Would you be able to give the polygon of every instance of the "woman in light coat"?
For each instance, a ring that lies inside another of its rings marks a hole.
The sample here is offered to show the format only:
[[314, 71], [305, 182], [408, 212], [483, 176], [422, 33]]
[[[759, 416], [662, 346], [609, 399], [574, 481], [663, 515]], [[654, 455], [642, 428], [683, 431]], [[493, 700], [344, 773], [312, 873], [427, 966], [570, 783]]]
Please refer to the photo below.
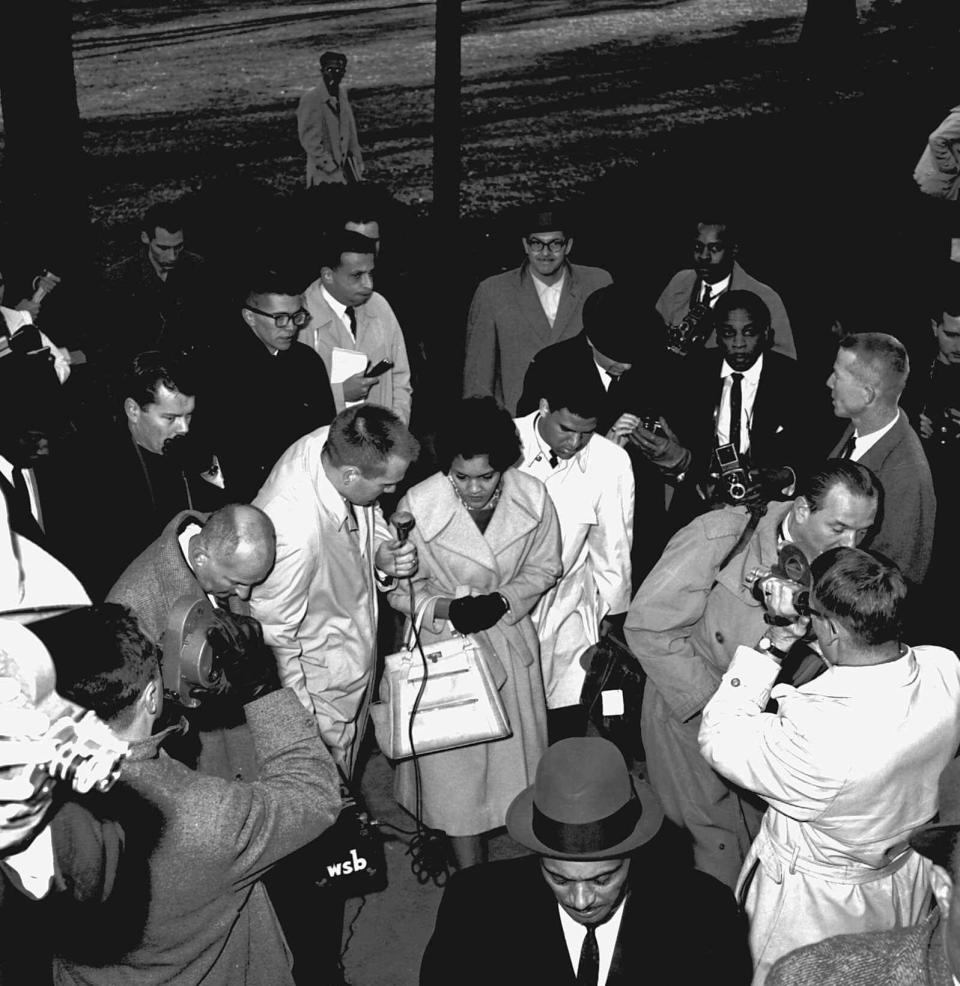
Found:
[[[441, 471], [411, 489], [398, 506], [416, 518], [411, 537], [418, 550], [419, 568], [412, 581], [416, 609], [427, 599], [421, 634], [423, 645], [452, 637], [458, 632], [469, 633], [480, 643], [509, 717], [512, 735], [506, 739], [420, 756], [423, 822], [448, 834], [456, 863], [462, 868], [485, 860], [483, 834], [504, 824], [507, 805], [533, 780], [536, 766], [547, 744], [546, 709], [537, 636], [528, 613], [561, 575], [559, 524], [551, 501], [542, 482], [513, 468], [520, 456], [520, 442], [510, 416], [490, 398], [471, 398], [463, 401], [442, 427], [436, 444]], [[416, 813], [414, 762], [405, 760], [396, 766], [396, 795], [400, 805]], [[389, 594], [395, 609], [411, 615], [409, 585], [404, 580]]]

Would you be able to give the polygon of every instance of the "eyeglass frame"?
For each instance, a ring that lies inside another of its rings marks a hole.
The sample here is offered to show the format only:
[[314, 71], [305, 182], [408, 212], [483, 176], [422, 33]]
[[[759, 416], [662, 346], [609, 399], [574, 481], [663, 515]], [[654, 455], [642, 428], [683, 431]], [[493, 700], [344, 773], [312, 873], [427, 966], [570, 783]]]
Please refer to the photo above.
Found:
[[547, 241], [542, 240], [533, 235], [525, 237], [525, 242], [532, 252], [539, 255], [548, 252], [554, 256], [560, 256], [570, 241], [572, 237], [557, 238]]
[[[293, 313], [285, 312], [272, 313], [261, 310], [246, 303], [243, 307], [247, 310], [272, 319], [278, 329], [282, 329], [287, 328], [290, 324], [299, 329], [305, 327], [312, 320], [312, 314], [306, 309], [302, 307]], [[296, 318], [301, 314], [306, 316], [298, 325]], [[285, 318], [288, 320], [281, 325], [279, 319]]]

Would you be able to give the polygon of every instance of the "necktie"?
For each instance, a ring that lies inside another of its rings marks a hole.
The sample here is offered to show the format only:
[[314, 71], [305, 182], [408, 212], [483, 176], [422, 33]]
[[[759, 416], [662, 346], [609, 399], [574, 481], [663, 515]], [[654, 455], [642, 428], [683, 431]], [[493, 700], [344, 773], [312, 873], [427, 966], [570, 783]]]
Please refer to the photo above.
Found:
[[740, 449], [742, 405], [742, 393], [741, 382], [744, 374], [735, 372], [732, 376], [732, 382], [730, 396], [730, 417], [729, 440], [739, 455]]
[[701, 304], [708, 307], [711, 299], [712, 293], [712, 288], [709, 283], [705, 283], [704, 288], [703, 295], [701, 300]]
[[352, 306], [346, 306], [345, 311], [349, 321], [349, 328], [354, 340], [356, 340], [357, 322], [355, 310]]
[[349, 532], [355, 537], [359, 537], [359, 525], [355, 507], [351, 501], [345, 500], [347, 515], [347, 524]]
[[576, 979], [577, 986], [597, 986], [599, 973], [599, 949], [594, 927], [587, 924], [586, 933], [581, 950]]
[[855, 433], [852, 432], [840, 451], [839, 458], [844, 459], [850, 459], [854, 451], [856, 438], [855, 437]]
[[558, 465], [559, 459], [557, 455], [553, 452], [551, 452], [548, 458], [549, 465], [554, 469]]

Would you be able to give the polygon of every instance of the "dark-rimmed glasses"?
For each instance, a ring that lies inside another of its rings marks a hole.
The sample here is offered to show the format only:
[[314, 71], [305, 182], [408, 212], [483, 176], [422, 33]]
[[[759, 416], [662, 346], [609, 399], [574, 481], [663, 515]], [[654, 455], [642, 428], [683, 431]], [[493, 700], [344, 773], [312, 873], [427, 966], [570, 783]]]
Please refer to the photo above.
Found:
[[302, 328], [311, 320], [312, 316], [307, 310], [302, 308], [293, 313], [285, 312], [272, 313], [261, 310], [250, 305], [244, 305], [246, 309], [257, 314], [273, 319], [277, 328], [282, 329], [287, 328], [291, 323], [297, 328]]
[[554, 255], [560, 255], [568, 242], [567, 238], [556, 238], [546, 241], [540, 239], [534, 236], [529, 236], [526, 240], [527, 244], [533, 253], [538, 254], [548, 251]]

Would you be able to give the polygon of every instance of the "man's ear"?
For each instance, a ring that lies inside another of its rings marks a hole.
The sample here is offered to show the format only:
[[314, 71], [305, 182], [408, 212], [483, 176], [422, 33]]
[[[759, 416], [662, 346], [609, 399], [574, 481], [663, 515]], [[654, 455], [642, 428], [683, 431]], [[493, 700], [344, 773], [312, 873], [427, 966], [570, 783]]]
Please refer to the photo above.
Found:
[[162, 708], [162, 679], [158, 668], [158, 671], [145, 686], [142, 694], [141, 699], [146, 710], [151, 716], [157, 716]]
[[148, 235], [146, 231], [141, 231], [140, 236], [140, 241], [145, 245], [149, 245], [150, 241], [150, 237]]
[[934, 336], [936, 339], [938, 332], [939, 328], [939, 324], [938, 320], [931, 318], [930, 321], [931, 329]]
[[356, 467], [351, 465], [345, 465], [340, 469], [341, 480], [345, 486], [351, 486], [361, 478], [360, 470]]
[[568, 236], [566, 240], [564, 251], [564, 256], [568, 256], [572, 249], [574, 240], [572, 236]]
[[133, 423], [137, 423], [142, 409], [134, 399], [129, 397], [124, 400], [123, 406], [127, 420]]
[[244, 321], [252, 328], [254, 323], [254, 316], [252, 312], [246, 307], [241, 307], [241, 316]]
[[320, 272], [320, 279], [323, 285], [328, 285], [332, 282], [333, 276], [333, 270], [326, 266], [322, 266]]
[[791, 512], [794, 519], [800, 524], [805, 524], [809, 517], [811, 512], [809, 505], [805, 497], [801, 495], [796, 498]]
[[948, 916], [953, 892], [953, 881], [946, 869], [937, 864], [933, 864], [931, 868], [930, 880], [933, 894], [945, 920]]
[[866, 383], [862, 384], [867, 404], [873, 404], [878, 395], [878, 390], [874, 385]]
[[540, 398], [538, 408], [541, 415], [548, 415], [551, 411], [548, 401], [544, 398]]

